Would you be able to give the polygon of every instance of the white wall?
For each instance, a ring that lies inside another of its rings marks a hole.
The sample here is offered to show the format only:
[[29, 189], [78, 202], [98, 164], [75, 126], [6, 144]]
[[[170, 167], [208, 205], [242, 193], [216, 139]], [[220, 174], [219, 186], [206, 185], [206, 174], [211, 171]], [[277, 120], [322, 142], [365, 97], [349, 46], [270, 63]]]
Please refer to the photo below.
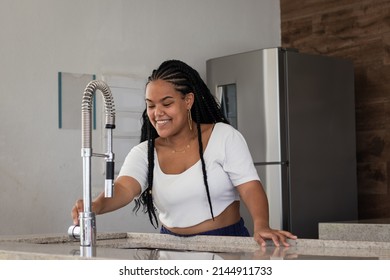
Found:
[[[175, 58], [184, 60], [195, 68], [205, 77], [205, 61], [209, 58], [256, 49], [280, 45], [280, 16], [279, 1], [270, 0], [84, 0], [1, 0], [0, 5], [0, 177], [0, 234], [65, 233], [71, 223], [70, 212], [75, 200], [82, 196], [82, 171], [80, 151], [81, 131], [58, 128], [58, 96], [57, 75], [58, 71], [78, 73], [96, 73], [98, 78], [103, 74], [132, 75], [145, 77], [165, 59]], [[99, 231], [154, 231], [146, 216], [141, 213], [136, 216], [131, 212], [132, 204], [114, 213], [98, 217], [97, 224]], [[94, 193], [100, 192], [104, 178], [95, 169], [93, 181]], [[99, 129], [94, 134], [94, 150], [99, 150]], [[99, 161], [93, 160], [93, 166], [99, 165]]]

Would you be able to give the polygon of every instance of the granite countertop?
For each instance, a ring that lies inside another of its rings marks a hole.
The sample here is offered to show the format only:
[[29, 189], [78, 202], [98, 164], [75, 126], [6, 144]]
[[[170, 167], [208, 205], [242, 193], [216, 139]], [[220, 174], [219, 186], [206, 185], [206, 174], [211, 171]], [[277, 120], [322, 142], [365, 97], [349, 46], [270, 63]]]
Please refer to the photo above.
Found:
[[336, 240], [359, 241], [369, 241], [390, 242], [390, 219], [365, 219], [367, 220], [349, 221], [336, 222], [326, 223], [319, 223], [319, 238], [326, 240]]
[[[155, 259], [182, 259], [219, 260], [223, 259], [238, 260], [275, 259], [383, 259], [390, 260], [390, 242], [307, 239], [290, 240], [291, 247], [276, 247], [269, 241], [266, 248], [262, 248], [250, 237], [226, 237], [210, 236], [180, 237], [151, 233], [99, 233], [98, 235], [96, 259], [129, 259], [142, 260]], [[0, 236], [0, 259], [80, 259], [79, 242], [71, 241], [64, 235], [45, 235], [16, 236]]]

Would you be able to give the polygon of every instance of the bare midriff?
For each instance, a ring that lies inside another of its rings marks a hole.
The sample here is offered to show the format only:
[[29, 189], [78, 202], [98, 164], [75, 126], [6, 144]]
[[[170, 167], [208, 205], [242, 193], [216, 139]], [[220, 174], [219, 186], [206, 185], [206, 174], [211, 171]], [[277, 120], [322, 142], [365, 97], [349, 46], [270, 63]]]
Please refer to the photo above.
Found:
[[189, 227], [182, 228], [180, 227], [168, 227], [164, 225], [165, 228], [174, 233], [182, 235], [192, 235], [229, 226], [239, 222], [240, 218], [240, 210], [239, 212], [240, 205], [240, 201], [235, 201], [227, 207], [221, 214], [217, 216], [212, 219], [207, 220], [196, 225]]

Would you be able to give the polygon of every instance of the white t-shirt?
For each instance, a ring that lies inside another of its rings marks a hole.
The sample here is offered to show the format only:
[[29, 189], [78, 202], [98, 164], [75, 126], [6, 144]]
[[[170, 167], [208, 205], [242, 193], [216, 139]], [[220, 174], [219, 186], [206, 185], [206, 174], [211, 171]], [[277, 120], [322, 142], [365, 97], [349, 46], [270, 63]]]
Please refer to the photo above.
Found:
[[[216, 122], [204, 153], [204, 158], [207, 172], [207, 176], [214, 216], [218, 216], [228, 206], [234, 201], [239, 199], [239, 195], [235, 186], [254, 180], [260, 180], [255, 168], [246, 142], [241, 133], [228, 124]], [[193, 226], [211, 218], [210, 210], [203, 178], [201, 160], [182, 173], [178, 174], [164, 174], [160, 168], [156, 151], [155, 152], [155, 162], [153, 186], [153, 200], [159, 214], [160, 222], [169, 227], [186, 227]], [[146, 188], [148, 168], [147, 153], [147, 140], [134, 147], [128, 154], [118, 176], [131, 176], [139, 182], [143, 192]]]

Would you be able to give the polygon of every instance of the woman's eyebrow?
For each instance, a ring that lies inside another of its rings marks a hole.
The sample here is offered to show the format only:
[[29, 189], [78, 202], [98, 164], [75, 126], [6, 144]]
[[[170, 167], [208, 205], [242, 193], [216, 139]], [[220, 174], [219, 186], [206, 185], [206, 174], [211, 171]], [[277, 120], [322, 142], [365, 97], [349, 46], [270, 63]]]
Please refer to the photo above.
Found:
[[[165, 96], [167, 97], [163, 97], [163, 98], [159, 100], [162, 102], [169, 99], [174, 99], [174, 97], [170, 96]], [[153, 101], [147, 98], [145, 98], [145, 101], [152, 102], [153, 102]]]

